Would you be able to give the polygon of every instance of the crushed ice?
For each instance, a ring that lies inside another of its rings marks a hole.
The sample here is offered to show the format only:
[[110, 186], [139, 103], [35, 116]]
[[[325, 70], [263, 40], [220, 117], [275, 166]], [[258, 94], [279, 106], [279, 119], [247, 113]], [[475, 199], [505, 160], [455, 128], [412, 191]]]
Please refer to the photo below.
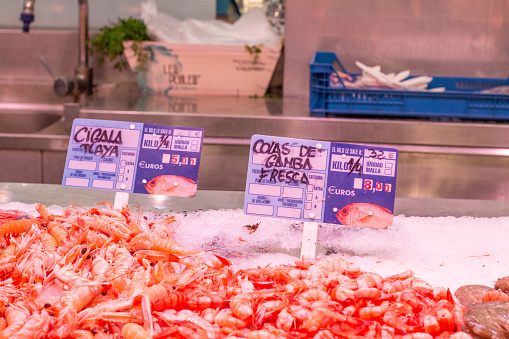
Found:
[[[493, 286], [497, 278], [509, 275], [509, 265], [507, 243], [509, 236], [509, 217], [489, 218], [459, 217], [408, 217], [401, 215], [394, 217], [394, 223], [385, 230], [326, 224], [320, 224], [318, 229], [317, 256], [332, 255], [339, 255], [359, 265], [362, 270], [375, 272], [383, 276], [401, 273], [409, 269], [433, 286], [441, 286], [449, 288], [453, 291], [460, 286], [470, 284]], [[174, 238], [185, 247], [216, 253], [230, 259], [236, 269], [270, 265], [291, 264], [300, 257], [303, 223], [298, 221], [245, 215], [241, 209], [230, 209], [187, 212], [188, 213], [144, 212], [149, 220], [155, 220], [172, 215], [176, 217]], [[0, 204], [0, 210], [18, 209], [37, 216], [34, 205], [18, 203]], [[59, 214], [65, 209], [60, 206], [49, 206], [50, 213]]]

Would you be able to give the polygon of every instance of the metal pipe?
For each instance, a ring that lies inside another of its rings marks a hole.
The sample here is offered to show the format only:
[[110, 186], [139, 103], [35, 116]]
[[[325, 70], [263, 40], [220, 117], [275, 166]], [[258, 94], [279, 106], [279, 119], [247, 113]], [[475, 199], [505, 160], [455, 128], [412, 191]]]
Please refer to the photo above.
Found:
[[[89, 27], [88, 26], [89, 21], [88, 19], [89, 13], [88, 0], [78, 0], [79, 12], [79, 18], [78, 33], [79, 37], [78, 46], [78, 67], [88, 67], [88, 48], [87, 44]], [[29, 24], [33, 21], [34, 15], [35, 0], [24, 0], [23, 9], [21, 15], [21, 20], [24, 22], [23, 31], [28, 32], [29, 28]]]
[[35, 0], [25, 0], [24, 3], [22, 12], [20, 18], [21, 21], [23, 21], [23, 32], [28, 32], [30, 23], [34, 21], [34, 10]]
[[88, 36], [88, 12], [89, 14], [88, 5], [88, 0], [78, 0], [79, 8], [79, 31], [78, 60], [78, 67], [83, 67], [88, 68], [88, 48], [87, 44]]
[[24, 3], [23, 9], [23, 13], [33, 13], [34, 6], [35, 2], [35, 0], [25, 0]]
[[88, 17], [89, 11], [88, 0], [78, 0], [79, 9], [78, 46], [78, 63], [75, 69], [75, 78], [77, 85], [74, 94], [75, 102], [82, 102], [88, 96], [92, 95], [93, 89], [93, 70], [89, 67], [88, 56]]
[[[57, 95], [61, 96], [70, 95], [74, 96], [75, 102], [79, 102], [87, 96], [92, 95], [93, 85], [93, 70], [89, 67], [88, 52], [88, 33], [89, 27], [88, 23], [89, 9], [88, 0], [78, 0], [79, 13], [78, 32], [78, 61], [74, 71], [74, 77], [71, 79], [64, 79], [59, 77], [54, 74], [47, 63], [42, 58], [41, 60], [55, 81], [55, 90]], [[23, 31], [28, 33], [29, 25], [33, 20], [33, 16], [35, 0], [24, 0], [24, 6], [20, 19], [24, 22]], [[60, 85], [64, 83], [64, 88]]]

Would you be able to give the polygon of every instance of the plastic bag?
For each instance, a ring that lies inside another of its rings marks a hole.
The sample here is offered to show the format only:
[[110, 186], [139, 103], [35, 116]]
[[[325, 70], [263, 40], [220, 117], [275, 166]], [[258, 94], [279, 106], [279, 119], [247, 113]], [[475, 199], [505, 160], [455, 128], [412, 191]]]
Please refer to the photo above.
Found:
[[244, 14], [236, 21], [232, 24], [219, 20], [209, 20], [203, 21], [190, 18], [183, 20], [179, 20], [166, 13], [162, 13], [158, 12], [155, 0], [146, 0], [141, 3], [141, 17], [145, 24], [149, 35], [153, 39], [157, 41], [173, 43], [206, 44], [233, 45], [279, 45], [281, 42], [281, 38], [272, 28], [261, 8], [255, 8]]

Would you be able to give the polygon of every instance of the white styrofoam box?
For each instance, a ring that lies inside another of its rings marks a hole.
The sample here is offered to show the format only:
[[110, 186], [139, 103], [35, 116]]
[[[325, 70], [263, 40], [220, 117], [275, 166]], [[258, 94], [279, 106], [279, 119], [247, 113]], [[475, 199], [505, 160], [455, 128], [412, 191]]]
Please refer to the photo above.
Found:
[[[175, 44], [148, 41], [140, 43], [143, 48], [150, 48], [153, 52], [153, 59], [147, 63], [146, 71], [137, 71], [137, 79], [140, 89], [150, 93], [157, 93], [169, 95], [214, 95], [237, 96], [263, 96], [269, 84], [281, 51], [281, 46], [259, 46], [261, 52], [255, 55], [249, 52], [247, 46], [221, 45]], [[138, 60], [132, 48], [132, 42], [126, 42], [124, 53], [132, 70], [137, 70]]]

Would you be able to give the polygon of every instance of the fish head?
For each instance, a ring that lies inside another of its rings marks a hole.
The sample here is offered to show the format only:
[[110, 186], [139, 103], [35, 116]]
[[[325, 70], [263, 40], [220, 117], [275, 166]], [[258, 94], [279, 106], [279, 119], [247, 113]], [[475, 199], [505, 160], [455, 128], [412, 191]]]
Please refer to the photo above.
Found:
[[146, 183], [144, 187], [150, 194], [157, 194], [158, 188], [159, 177], [156, 177]]
[[354, 216], [356, 212], [356, 208], [354, 204], [350, 204], [340, 209], [336, 214], [336, 218], [344, 225], [352, 225], [352, 222], [354, 218]]

